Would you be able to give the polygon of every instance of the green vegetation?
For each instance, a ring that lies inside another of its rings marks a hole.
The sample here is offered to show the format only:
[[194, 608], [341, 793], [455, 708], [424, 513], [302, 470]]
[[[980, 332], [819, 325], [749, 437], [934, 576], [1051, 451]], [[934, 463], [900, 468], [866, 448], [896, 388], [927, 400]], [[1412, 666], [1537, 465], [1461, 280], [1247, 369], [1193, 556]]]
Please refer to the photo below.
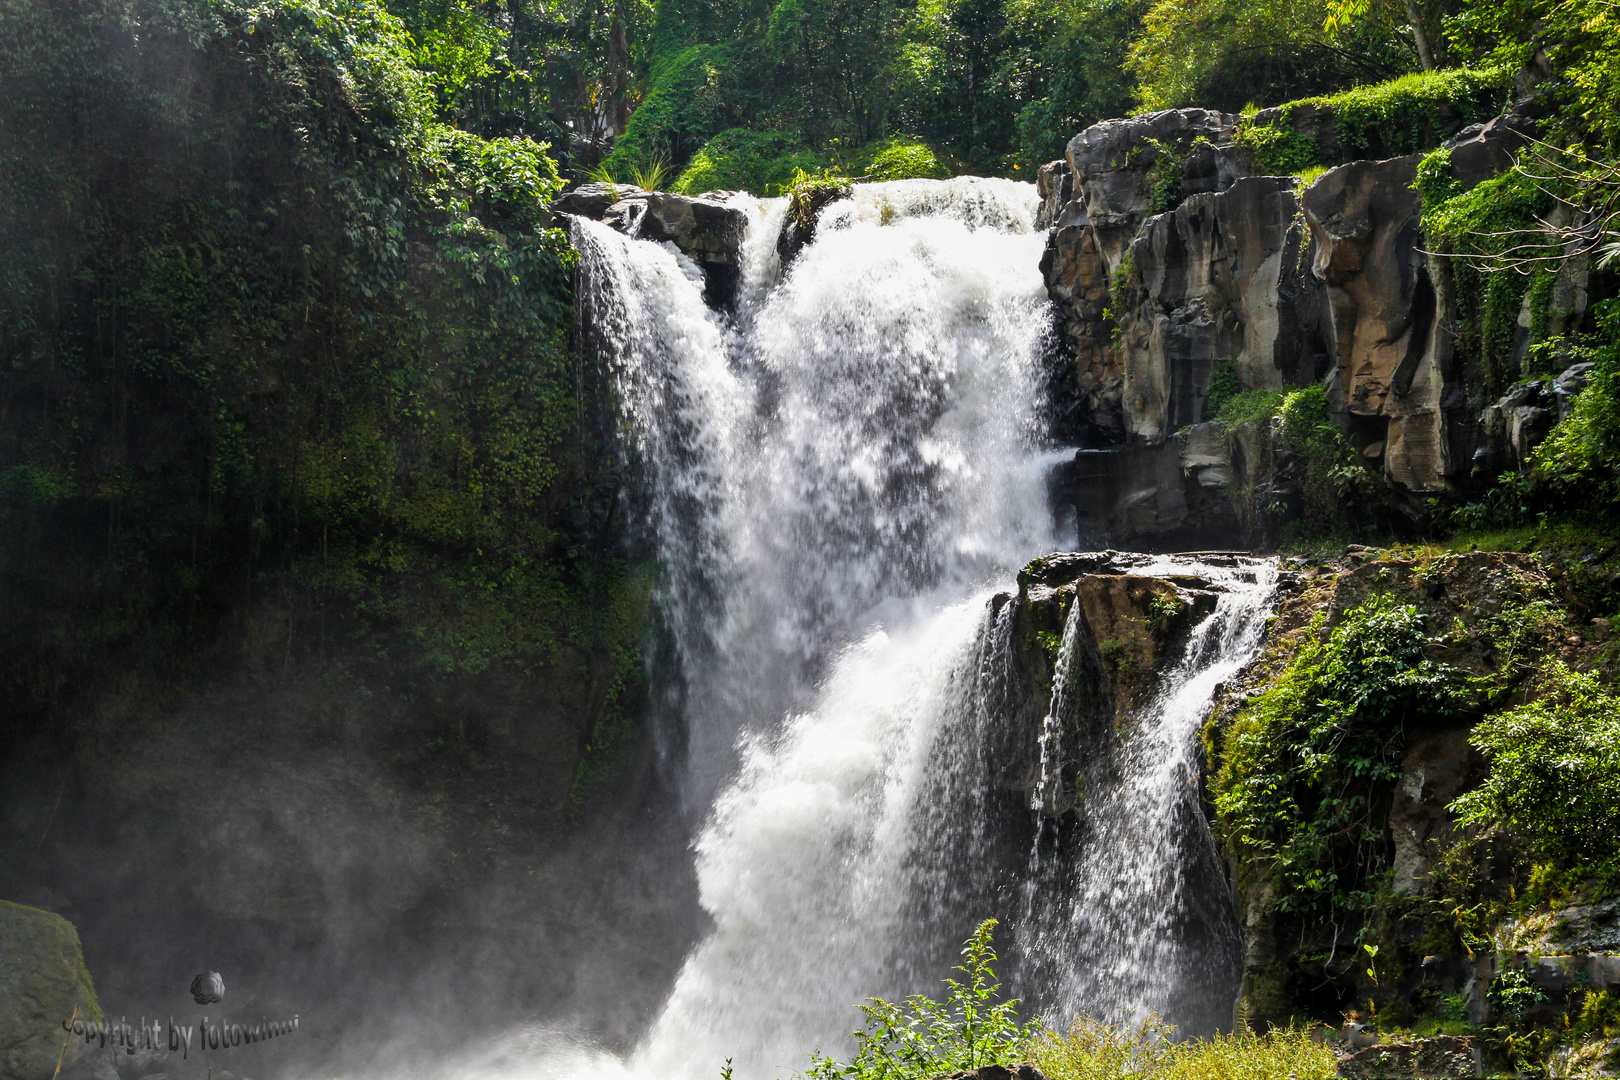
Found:
[[[0, 396], [10, 403], [0, 462], [0, 518], [11, 598], [0, 631], [7, 659], [0, 676], [18, 717], [42, 718], [78, 689], [128, 669], [167, 679], [201, 674], [228, 620], [270, 597], [287, 608], [285, 654], [385, 661], [422, 682], [496, 673], [524, 677], [566, 660], [594, 667], [607, 690], [604, 718], [635, 688], [646, 585], [592, 544], [582, 391], [569, 347], [573, 253], [543, 207], [562, 184], [544, 146], [522, 137], [482, 138], [440, 120], [447, 84], [418, 70], [423, 54], [396, 17], [374, 0], [61, 4], [29, 0], [0, 12], [0, 94], [9, 149], [0, 159]], [[153, 55], [189, 66], [215, 91], [167, 78]]]
[[1452, 804], [1461, 825], [1499, 825], [1530, 842], [1539, 858], [1561, 867], [1605, 865], [1620, 857], [1620, 699], [1595, 674], [1573, 671], [1556, 661], [1548, 667], [1534, 700], [1494, 716], [1475, 727], [1472, 740], [1490, 758], [1491, 772], [1482, 785]]
[[[1334, 165], [1358, 159], [1395, 157], [1437, 146], [1458, 124], [1482, 121], [1501, 112], [1511, 88], [1511, 69], [1494, 67], [1478, 69], [1464, 68], [1408, 74], [1391, 80], [1355, 87], [1338, 93], [1288, 102], [1280, 106], [1275, 122], [1258, 124], [1253, 111], [1246, 114], [1234, 141], [1250, 150], [1260, 171], [1282, 175], [1294, 174], [1319, 165]], [[1316, 136], [1295, 131], [1295, 114], [1307, 110], [1317, 118], [1330, 116], [1334, 147], [1322, 147]]]
[[[1325, 388], [1318, 386], [1289, 391], [1254, 390], [1234, 392], [1235, 368], [1228, 374], [1218, 367], [1211, 383], [1211, 402], [1219, 403], [1213, 418], [1228, 425], [1230, 441], [1244, 425], [1266, 424], [1279, 417], [1281, 440], [1275, 447], [1269, 438], [1260, 441], [1261, 453], [1268, 454], [1279, 451], [1296, 459], [1301, 501], [1299, 517], [1291, 525], [1299, 541], [1358, 535], [1378, 528], [1374, 512], [1381, 508], [1383, 492], [1376, 475], [1360, 462], [1353, 446], [1329, 415]], [[1233, 489], [1240, 516], [1251, 512], [1252, 491]], [[1261, 461], [1250, 467], [1274, 467]]]
[[1220, 731], [1219, 765], [1213, 787], [1220, 837], [1245, 860], [1263, 859], [1276, 889], [1277, 910], [1317, 917], [1366, 908], [1374, 899], [1373, 879], [1383, 866], [1381, 824], [1375, 815], [1379, 792], [1399, 777], [1403, 727], [1415, 718], [1442, 716], [1458, 709], [1460, 685], [1455, 673], [1425, 657], [1426, 629], [1419, 609], [1382, 594], [1346, 613], [1339, 625], [1329, 628], [1319, 615], [1282, 674]]
[[1299, 1029], [1282, 1029], [1260, 1035], [1248, 1030], [1209, 1038], [1172, 1042], [1173, 1029], [1152, 1018], [1140, 1024], [1107, 1024], [1081, 1016], [1065, 1031], [1056, 1031], [1039, 1020], [1019, 1022], [1016, 1000], [999, 1000], [992, 935], [997, 922], [993, 918], [982, 922], [962, 948], [964, 981], [948, 978], [943, 1002], [918, 994], [898, 1003], [875, 998], [860, 1006], [865, 1022], [853, 1035], [860, 1049], [847, 1064], [814, 1052], [806, 1076], [815, 1080], [925, 1080], [987, 1065], [1031, 1061], [1051, 1080], [1265, 1080], [1287, 1076], [1300, 1080], [1327, 1080], [1336, 1075], [1337, 1060], [1332, 1050]]
[[859, 1049], [852, 1061], [842, 1064], [817, 1052], [806, 1075], [814, 1080], [835, 1080], [847, 1076], [863, 1080], [894, 1080], [935, 1077], [987, 1065], [1018, 1060], [1029, 1033], [1018, 1021], [1017, 1000], [999, 1000], [1000, 990], [992, 965], [997, 958], [991, 937], [998, 921], [989, 918], [978, 926], [962, 948], [963, 963], [956, 968], [967, 980], [944, 979], [948, 992], [943, 1002], [919, 994], [897, 1003], [874, 997], [860, 1007], [866, 1022], [853, 1034]]
[[1205, 1039], [1170, 1042], [1171, 1030], [1151, 1019], [1138, 1026], [1109, 1025], [1081, 1017], [1064, 1033], [1042, 1030], [1032, 1042], [1028, 1056], [1050, 1080], [1272, 1080], [1279, 1077], [1293, 1077], [1299, 1080], [1326, 1080], [1337, 1075], [1337, 1058], [1331, 1049], [1301, 1029], [1281, 1028], [1260, 1035], [1246, 1029]]

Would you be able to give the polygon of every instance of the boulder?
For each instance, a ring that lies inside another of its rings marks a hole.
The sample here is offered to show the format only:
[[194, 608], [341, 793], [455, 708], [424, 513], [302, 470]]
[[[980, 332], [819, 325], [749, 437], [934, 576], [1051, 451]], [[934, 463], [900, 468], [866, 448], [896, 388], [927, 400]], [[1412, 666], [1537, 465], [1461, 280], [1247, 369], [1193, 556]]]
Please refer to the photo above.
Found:
[[645, 191], [633, 185], [617, 185], [600, 182], [595, 182], [582, 185], [554, 199], [550, 204], [552, 211], [601, 220], [608, 208], [621, 200], [646, 195]]
[[1435, 1080], [1456, 1080], [1483, 1075], [1483, 1052], [1474, 1036], [1438, 1036], [1399, 1043], [1377, 1044], [1360, 1049], [1339, 1059], [1338, 1076], [1363, 1080], [1380, 1080], [1393, 1077], [1431, 1078]]
[[53, 913], [0, 900], [0, 1080], [41, 1080], [53, 1073], [66, 1045], [65, 1065], [76, 1062], [83, 1046], [82, 1040], [70, 1040], [61, 1025], [76, 1014], [82, 1019], [101, 1019], [101, 1012], [83, 956], [78, 934], [72, 924]]
[[987, 1065], [974, 1070], [962, 1071], [948, 1074], [936, 1080], [1046, 1080], [1044, 1074], [1031, 1063], [1011, 1065]]
[[723, 202], [724, 193], [692, 197], [663, 192], [650, 192], [632, 187], [589, 183], [552, 201], [551, 209], [597, 220], [633, 238], [672, 243], [696, 263], [705, 275], [705, 298], [712, 307], [725, 307], [733, 301], [740, 274], [741, 249], [748, 222], [746, 212]]

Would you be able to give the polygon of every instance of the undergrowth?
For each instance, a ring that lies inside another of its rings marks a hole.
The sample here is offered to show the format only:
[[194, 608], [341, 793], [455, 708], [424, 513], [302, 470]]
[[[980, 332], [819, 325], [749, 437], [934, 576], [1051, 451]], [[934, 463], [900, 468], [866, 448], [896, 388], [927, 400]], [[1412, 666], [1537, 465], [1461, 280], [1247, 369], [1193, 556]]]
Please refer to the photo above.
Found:
[[[1333, 1051], [1298, 1028], [1277, 1029], [1261, 1034], [1245, 1029], [1204, 1039], [1173, 1041], [1174, 1028], [1151, 1016], [1139, 1023], [1110, 1024], [1081, 1015], [1062, 1031], [1037, 1018], [1021, 1022], [1015, 1000], [1004, 999], [993, 966], [997, 958], [992, 939], [997, 920], [983, 921], [962, 946], [961, 979], [947, 978], [943, 1001], [916, 994], [898, 1003], [875, 997], [860, 1006], [864, 1023], [852, 1036], [859, 1047], [853, 1059], [843, 1063], [817, 1050], [804, 1076], [817, 1080], [924, 1080], [987, 1066], [1031, 1062], [1050, 1080], [1273, 1080], [1325, 1080], [1336, 1075], [1337, 1061]], [[729, 1080], [729, 1063], [721, 1075]]]

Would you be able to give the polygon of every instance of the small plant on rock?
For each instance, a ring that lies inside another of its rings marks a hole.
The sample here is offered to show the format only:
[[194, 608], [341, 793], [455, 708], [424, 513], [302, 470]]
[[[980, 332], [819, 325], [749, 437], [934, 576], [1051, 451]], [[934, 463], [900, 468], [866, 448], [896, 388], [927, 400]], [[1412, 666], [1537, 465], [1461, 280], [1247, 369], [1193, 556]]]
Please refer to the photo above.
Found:
[[1017, 1061], [1031, 1034], [1019, 1023], [1016, 999], [999, 1000], [1001, 988], [991, 965], [998, 959], [991, 939], [998, 920], [986, 919], [971, 935], [962, 949], [963, 962], [954, 969], [964, 974], [966, 980], [944, 979], [948, 991], [943, 1002], [918, 994], [897, 1003], [874, 997], [860, 1007], [866, 1022], [853, 1036], [860, 1049], [847, 1065], [817, 1051], [806, 1075], [814, 1080], [840, 1080], [846, 1076], [866, 1080], [934, 1077], [991, 1064]]

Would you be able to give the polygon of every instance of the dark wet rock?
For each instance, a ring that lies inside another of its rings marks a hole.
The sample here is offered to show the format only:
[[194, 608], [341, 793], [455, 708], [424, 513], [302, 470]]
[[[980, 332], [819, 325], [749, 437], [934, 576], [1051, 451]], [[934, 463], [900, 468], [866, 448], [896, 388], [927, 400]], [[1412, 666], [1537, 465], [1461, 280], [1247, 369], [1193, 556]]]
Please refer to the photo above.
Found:
[[1469, 729], [1461, 727], [1420, 735], [1412, 739], [1401, 762], [1402, 776], [1394, 790], [1389, 813], [1389, 826], [1394, 845], [1392, 886], [1396, 893], [1418, 893], [1427, 885], [1433, 863], [1454, 834], [1448, 804], [1483, 777], [1487, 766], [1482, 756], [1469, 742]]
[[1031, 1063], [1011, 1065], [993, 1065], [983, 1066], [977, 1069], [946, 1074], [936, 1080], [1046, 1080], [1044, 1074]]
[[77, 1016], [81, 1019], [100, 1019], [100, 1012], [91, 978], [85, 966], [78, 934], [73, 925], [54, 913], [0, 900], [0, 1080], [38, 1080], [53, 1073], [60, 1057], [69, 1065], [79, 1060], [84, 1041], [69, 1039], [61, 1024]]
[[616, 185], [600, 182], [595, 182], [582, 185], [554, 199], [549, 206], [555, 212], [572, 214], [600, 221], [608, 208], [623, 199], [646, 195], [645, 191], [633, 185]]
[[110, 1052], [99, 1047], [92, 1050], [83, 1051], [79, 1061], [70, 1066], [64, 1066], [58, 1080], [123, 1080], [112, 1062], [112, 1056]]
[[813, 240], [821, 212], [827, 205], [850, 196], [853, 185], [838, 183], [819, 183], [790, 195], [789, 207], [776, 243], [778, 256], [782, 266], [786, 267], [798, 253]]
[[663, 192], [650, 192], [634, 187], [598, 183], [585, 185], [554, 200], [551, 209], [597, 220], [629, 236], [656, 242], [671, 242], [703, 270], [706, 282], [705, 297], [711, 306], [724, 307], [733, 301], [740, 272], [740, 252], [747, 225], [746, 212], [721, 201], [725, 193], [692, 197]]

